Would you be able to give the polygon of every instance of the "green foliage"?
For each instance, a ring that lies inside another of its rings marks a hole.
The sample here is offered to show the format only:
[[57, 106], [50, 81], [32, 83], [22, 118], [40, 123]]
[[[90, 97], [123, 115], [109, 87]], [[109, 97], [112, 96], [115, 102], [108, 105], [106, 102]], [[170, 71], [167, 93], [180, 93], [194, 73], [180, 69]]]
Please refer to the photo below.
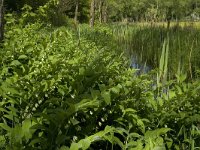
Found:
[[[42, 23], [46, 25], [47, 24], [55, 26], [59, 26], [66, 25], [68, 20], [67, 16], [63, 13], [65, 12], [60, 12], [58, 6], [58, 1], [56, 0], [49, 0], [42, 5], [40, 5], [36, 8], [35, 8], [31, 5], [27, 5], [30, 3], [25, 3], [21, 9], [19, 14], [14, 13], [16, 12], [11, 12], [10, 14], [6, 14], [7, 17], [5, 18], [7, 23], [7, 24], [14, 23], [19, 24], [23, 26], [28, 25], [26, 24], [38, 23], [38, 22]], [[13, 15], [14, 14], [16, 15]]]
[[22, 7], [23, 9], [24, 5], [28, 5], [30, 6], [35, 10], [40, 6], [42, 6], [46, 4], [48, 0], [41, 0], [43, 1], [39, 0], [32, 1], [30, 0], [19, 0], [21, 1], [17, 0], [5, 0], [5, 6], [7, 10], [12, 11], [20, 11]]
[[[155, 88], [151, 85], [155, 84], [150, 75], [135, 76], [136, 70], [128, 68], [128, 62], [118, 46], [110, 28], [99, 26], [92, 29], [85, 25], [81, 25], [76, 30], [63, 27], [52, 29], [39, 23], [29, 24], [19, 24], [8, 15], [7, 31], [5, 37], [0, 53], [0, 136], [0, 149], [33, 149], [50, 150], [58, 149], [62, 150], [95, 149], [120, 149], [127, 150], [131, 149], [135, 150], [166, 149], [195, 149], [200, 145], [199, 122], [199, 107], [200, 89], [198, 80], [190, 83], [185, 82], [186, 76], [177, 76], [177, 80], [171, 80]], [[165, 57], [162, 67], [165, 70], [167, 62]], [[164, 45], [163, 51], [167, 54], [167, 44]], [[163, 92], [163, 88], [168, 90]]]

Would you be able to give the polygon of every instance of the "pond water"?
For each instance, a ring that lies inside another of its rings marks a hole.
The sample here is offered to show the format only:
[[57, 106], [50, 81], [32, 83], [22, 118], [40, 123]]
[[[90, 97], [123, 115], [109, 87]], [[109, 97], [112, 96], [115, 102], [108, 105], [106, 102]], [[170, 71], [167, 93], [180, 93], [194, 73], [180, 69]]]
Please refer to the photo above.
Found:
[[131, 60], [131, 68], [138, 69], [137, 74], [140, 74], [147, 73], [153, 69], [153, 68], [149, 66], [145, 63], [138, 63], [137, 59], [134, 57], [132, 57]]

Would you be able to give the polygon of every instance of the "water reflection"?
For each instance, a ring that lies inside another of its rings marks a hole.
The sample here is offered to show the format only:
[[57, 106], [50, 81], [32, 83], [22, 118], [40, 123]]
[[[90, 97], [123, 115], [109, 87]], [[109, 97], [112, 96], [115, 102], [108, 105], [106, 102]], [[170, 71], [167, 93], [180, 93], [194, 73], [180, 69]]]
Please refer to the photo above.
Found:
[[145, 74], [152, 70], [153, 68], [145, 63], [139, 63], [139, 61], [137, 61], [136, 57], [132, 57], [131, 62], [131, 68], [136, 69], [137, 69], [136, 75], [137, 73], [137, 75], [144, 74]]

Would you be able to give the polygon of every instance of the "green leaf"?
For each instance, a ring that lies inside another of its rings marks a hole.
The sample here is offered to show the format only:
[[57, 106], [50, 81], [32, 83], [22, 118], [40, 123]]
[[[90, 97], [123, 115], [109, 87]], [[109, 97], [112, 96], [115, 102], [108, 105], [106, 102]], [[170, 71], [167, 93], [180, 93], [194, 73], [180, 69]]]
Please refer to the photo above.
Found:
[[29, 15], [33, 17], [37, 15], [36, 14], [32, 12], [30, 12]]
[[142, 136], [137, 133], [131, 133], [130, 132], [129, 137], [134, 138], [138, 138]]
[[12, 128], [11, 128], [7, 125], [3, 123], [0, 123], [0, 127], [7, 131], [11, 132]]
[[100, 91], [102, 92], [106, 90], [106, 88], [105, 84], [99, 84]]
[[85, 69], [86, 68], [83, 67], [79, 68], [79, 73], [80, 75], [84, 75], [85, 73]]
[[63, 88], [61, 87], [59, 87], [58, 90], [59, 93], [64, 96], [65, 94], [65, 92]]
[[130, 87], [131, 85], [132, 87], [132, 82], [130, 81], [126, 81], [126, 86]]
[[22, 64], [17, 60], [15, 60], [11, 62], [11, 66], [20, 66]]
[[129, 133], [126, 129], [122, 128], [116, 128], [116, 132], [123, 136], [125, 132], [126, 135], [130, 134]]
[[63, 146], [58, 150], [70, 150], [69, 147]]
[[21, 126], [17, 125], [13, 128], [13, 129], [11, 133], [12, 137], [16, 140], [14, 141], [21, 143], [22, 142], [23, 134]]
[[90, 91], [93, 99], [97, 99], [99, 97], [100, 93], [100, 91], [99, 90], [95, 90], [91, 89]]
[[106, 102], [107, 106], [109, 104], [111, 104], [111, 97], [110, 92], [107, 92], [105, 91], [101, 93], [102, 97], [103, 97], [105, 102]]
[[135, 114], [137, 111], [131, 108], [128, 108], [124, 110], [124, 115], [128, 113], [133, 114]]
[[12, 111], [12, 113], [16, 114], [16, 113], [20, 112], [14, 107], [10, 106], [7, 108]]
[[168, 94], [169, 92], [169, 99], [171, 99], [175, 97], [176, 95], [177, 94], [173, 91], [169, 90]]
[[13, 88], [5, 87], [2, 85], [3, 89], [4, 87], [3, 91], [6, 93], [14, 94], [19, 95], [20, 94], [17, 90]]
[[49, 59], [53, 65], [57, 63], [58, 62], [60, 58], [58, 56], [52, 55], [54, 56], [49, 56]]
[[145, 133], [145, 126], [142, 120], [140, 119], [137, 120], [137, 125], [138, 125], [142, 132], [143, 133]]
[[21, 55], [17, 58], [20, 59], [26, 59], [29, 58], [25, 55]]
[[99, 105], [99, 101], [95, 100], [87, 99], [83, 99], [83, 100], [75, 105], [75, 111], [84, 110], [85, 109], [98, 107]]
[[114, 86], [116, 87], [111, 88], [111, 91], [116, 94], [119, 94], [120, 92], [120, 88], [118, 86]]
[[27, 49], [27, 53], [31, 53], [33, 51], [33, 47], [31, 47]]
[[70, 150], [79, 150], [79, 144], [77, 143], [72, 143], [70, 147]]
[[157, 129], [152, 131], [147, 131], [145, 134], [145, 138], [146, 138], [149, 139], [147, 138], [157, 137], [161, 135], [165, 134], [172, 129], [168, 128], [159, 128], [161, 129]]
[[[32, 137], [33, 130], [32, 128], [31, 130], [32, 124], [32, 123], [30, 119], [27, 119], [23, 122], [22, 127], [22, 131], [24, 136], [27, 141]], [[30, 131], [32, 130], [32, 132]]]
[[76, 125], [80, 123], [77, 119], [73, 118], [71, 118], [70, 120], [74, 126], [75, 125]]
[[81, 140], [79, 144], [80, 144], [83, 150], [87, 150], [91, 144], [91, 141], [88, 139], [84, 139], [82, 140]]
[[10, 119], [8, 120], [13, 120], [14, 118], [13, 114], [8, 114], [4, 115], [4, 117]]

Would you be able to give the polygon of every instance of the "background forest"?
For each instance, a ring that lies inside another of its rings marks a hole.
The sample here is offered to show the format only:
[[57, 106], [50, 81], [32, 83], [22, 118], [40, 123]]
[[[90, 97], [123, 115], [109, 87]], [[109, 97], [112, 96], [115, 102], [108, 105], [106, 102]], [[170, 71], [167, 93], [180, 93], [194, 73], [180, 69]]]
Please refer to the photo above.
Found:
[[200, 0], [86, 0], [0, 0], [0, 133], [0, 149], [5, 150], [128, 150], [195, 150], [200, 149], [200, 37], [199, 21], [200, 9]]
[[[70, 18], [75, 18], [81, 22], [88, 22], [90, 17], [91, 7], [94, 3], [95, 14], [95, 18], [98, 18], [99, 22], [115, 22], [128, 21], [132, 22], [143, 21], [167, 21], [171, 20], [178, 21], [199, 20], [200, 6], [200, 0], [168, 0], [164, 1], [160, 0], [105, 0], [86, 0], [88, 1], [82, 0], [60, 0], [58, 5], [54, 5], [59, 2], [55, 0], [56, 1], [42, 0], [44, 1], [37, 0], [33, 1], [29, 0], [5, 0], [5, 7], [7, 11], [14, 12], [20, 14], [25, 4], [31, 6], [33, 11], [37, 11], [39, 7], [44, 6], [44, 5], [54, 7], [54, 9], [49, 9], [49, 11], [53, 11], [54, 15], [49, 13], [48, 15], [52, 17], [62, 17], [63, 14]], [[54, 14], [58, 12], [60, 14]]]

